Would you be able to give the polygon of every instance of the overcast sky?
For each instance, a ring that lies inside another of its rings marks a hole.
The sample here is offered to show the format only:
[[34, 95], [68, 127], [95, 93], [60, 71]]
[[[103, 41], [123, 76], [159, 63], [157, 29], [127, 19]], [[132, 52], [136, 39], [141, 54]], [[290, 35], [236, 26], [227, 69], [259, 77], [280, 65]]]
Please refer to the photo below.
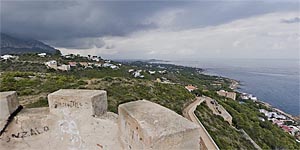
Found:
[[11, 0], [7, 1], [1, 0], [1, 32], [17, 36], [28, 37], [43, 41], [59, 49], [64, 53], [74, 53], [99, 55], [105, 58], [121, 59], [148, 59], [153, 58], [171, 60], [195, 60], [203, 58], [293, 58], [299, 59], [300, 39], [300, 0], [290, 0], [234, 0], [190, 1], [136, 1], [101, 1], [97, 0], [91, 1], [86, 0], [78, 1], [65, 0], [55, 1], [37, 0], [33, 1], [27, 0]]

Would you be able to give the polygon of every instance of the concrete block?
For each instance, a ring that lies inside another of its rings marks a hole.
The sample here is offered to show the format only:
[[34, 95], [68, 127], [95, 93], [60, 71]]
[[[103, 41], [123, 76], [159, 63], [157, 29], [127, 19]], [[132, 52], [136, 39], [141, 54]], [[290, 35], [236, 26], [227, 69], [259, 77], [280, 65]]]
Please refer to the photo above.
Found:
[[121, 104], [118, 109], [119, 116], [118, 120], [118, 124], [120, 132], [120, 140], [124, 149], [128, 150], [133, 149], [161, 150], [170, 149], [174, 150], [191, 149], [200, 149], [200, 145], [199, 142], [200, 138], [199, 129], [200, 127], [185, 118], [170, 110], [162, 106], [152, 102], [145, 100], [142, 100]]
[[10, 91], [6, 92], [0, 92], [0, 122], [3, 122], [1, 121], [7, 120], [10, 115], [11, 114], [16, 110], [19, 105], [19, 103], [17, 97], [17, 93], [14, 91]]
[[93, 90], [73, 89], [62, 89], [48, 95], [48, 99], [50, 111], [50, 113], [60, 115], [62, 114], [62, 110], [64, 111], [66, 110], [71, 113], [74, 114], [83, 115], [81, 114], [88, 115], [92, 115], [99, 116], [103, 114], [107, 111], [107, 96], [106, 91], [102, 90]]

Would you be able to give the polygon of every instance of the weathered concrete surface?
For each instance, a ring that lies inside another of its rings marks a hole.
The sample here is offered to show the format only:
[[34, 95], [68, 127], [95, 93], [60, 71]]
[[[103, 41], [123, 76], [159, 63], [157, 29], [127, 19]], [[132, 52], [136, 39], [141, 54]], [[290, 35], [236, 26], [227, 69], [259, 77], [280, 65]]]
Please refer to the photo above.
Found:
[[[163, 150], [170, 149], [174, 150], [179, 149], [199, 149], [199, 140], [200, 136], [198, 130], [198, 126], [170, 110], [157, 104], [145, 100], [141, 101], [127, 103], [121, 105], [119, 110], [120, 116], [110, 112], [106, 112], [107, 108], [107, 99], [105, 91], [97, 90], [60, 90], [53, 93], [48, 96], [49, 108], [40, 108], [24, 109], [19, 112], [8, 126], [5, 131], [0, 137], [0, 150], [66, 150], [108, 150], [131, 149], [144, 149]], [[121, 141], [128, 145], [122, 145]]]
[[107, 100], [106, 91], [100, 90], [88, 90], [62, 89], [48, 95], [48, 99], [50, 110], [51, 113], [59, 115], [63, 114], [62, 111], [63, 110], [69, 111], [73, 114], [81, 115], [85, 115], [92, 116], [90, 115], [99, 116], [105, 113], [107, 109]]
[[19, 103], [17, 97], [17, 93], [14, 91], [10, 91], [6, 92], [0, 92], [0, 122], [6, 121], [10, 115], [12, 113], [16, 110], [19, 105]]
[[[121, 149], [118, 137], [117, 115], [109, 112], [105, 113], [102, 111], [106, 110], [106, 92], [100, 91], [68, 90], [60, 90], [60, 91], [50, 94], [49, 98], [49, 102], [51, 102], [50, 108], [45, 108], [23, 109], [14, 119], [0, 138], [0, 150], [22, 150], [27, 149], [38, 150], [42, 149], [49, 150], [90, 150]], [[60, 105], [54, 108], [54, 105], [58, 103], [65, 104], [67, 105]], [[104, 115], [94, 117], [93, 114], [102, 114]], [[98, 106], [97, 102], [105, 106]], [[101, 108], [101, 111], [97, 112], [97, 108]], [[74, 101], [74, 104], [69, 102]], [[75, 103], [79, 103], [80, 101], [81, 105]]]
[[120, 133], [120, 139], [124, 149], [144, 149], [163, 150], [170, 149], [174, 150], [191, 149], [199, 149], [200, 147], [199, 142], [200, 138], [199, 131], [199, 127], [195, 124], [174, 112], [164, 107], [154, 103], [144, 100], [139, 101], [131, 102], [120, 105], [118, 110], [119, 116], [118, 122]]

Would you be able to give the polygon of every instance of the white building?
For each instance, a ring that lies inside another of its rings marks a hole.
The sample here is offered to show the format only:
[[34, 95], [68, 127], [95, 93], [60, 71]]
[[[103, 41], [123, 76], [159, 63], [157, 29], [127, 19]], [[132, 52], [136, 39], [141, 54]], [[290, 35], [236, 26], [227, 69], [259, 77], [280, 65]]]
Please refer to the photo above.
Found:
[[44, 53], [38, 53], [40, 54], [36, 54], [41, 57], [44, 57], [48, 54]]
[[110, 68], [113, 69], [118, 69], [119, 67], [115, 65], [111, 65]]
[[164, 70], [162, 71], [157, 71], [161, 74], [164, 74], [168, 71]]
[[149, 72], [148, 70], [149, 74], [153, 75], [157, 72], [155, 71], [153, 71], [149, 70]]
[[286, 117], [286, 116], [279, 114], [276, 112], [270, 112], [264, 109], [260, 109], [258, 110], [266, 116], [266, 117], [270, 118], [274, 118], [284, 120], [288, 119]]
[[57, 67], [58, 70], [67, 71], [68, 71], [72, 68], [70, 67], [72, 66], [68, 65], [63, 64], [63, 65]]
[[109, 67], [113, 65], [109, 63], [105, 63], [101, 66], [105, 67]]
[[141, 77], [139, 78], [144, 78], [144, 75], [141, 74], [142, 70], [138, 70], [134, 72], [133, 71], [133, 76], [136, 78]]
[[8, 55], [4, 55], [0, 57], [5, 60], [16, 58], [16, 56]]
[[92, 60], [99, 62], [101, 60], [96, 56], [92, 56], [91, 59]]
[[57, 69], [57, 61], [53, 60], [46, 62], [45, 65], [50, 68]]

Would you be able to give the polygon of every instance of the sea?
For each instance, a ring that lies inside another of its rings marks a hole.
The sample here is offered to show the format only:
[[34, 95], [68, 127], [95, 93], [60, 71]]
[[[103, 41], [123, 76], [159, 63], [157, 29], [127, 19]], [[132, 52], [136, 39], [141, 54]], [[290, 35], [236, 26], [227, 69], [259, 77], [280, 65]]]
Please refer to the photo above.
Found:
[[300, 67], [299, 60], [295, 59], [200, 59], [196, 61], [175, 61], [167, 62], [173, 64], [187, 66], [192, 67], [203, 68], [205, 74], [221, 76], [230, 78], [239, 81], [240, 83], [238, 91], [247, 93], [252, 94], [257, 97], [260, 101], [264, 101], [281, 110], [292, 115], [296, 116], [300, 115]]

